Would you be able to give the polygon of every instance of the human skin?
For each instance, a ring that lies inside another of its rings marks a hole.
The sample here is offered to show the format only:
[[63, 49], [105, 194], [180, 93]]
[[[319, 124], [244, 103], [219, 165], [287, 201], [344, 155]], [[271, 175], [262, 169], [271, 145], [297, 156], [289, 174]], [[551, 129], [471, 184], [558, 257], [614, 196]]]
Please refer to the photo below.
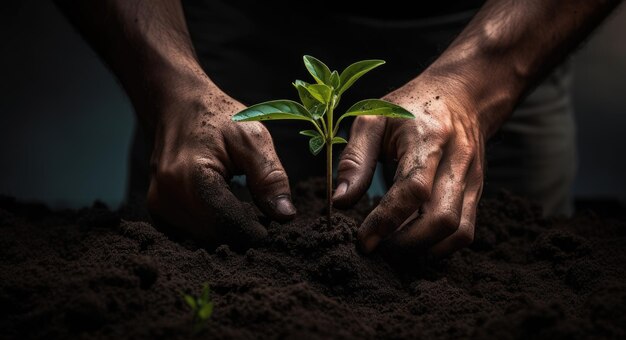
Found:
[[[338, 185], [333, 201], [337, 207], [349, 207], [367, 191], [377, 160], [397, 160], [399, 165], [394, 184], [378, 206], [360, 226], [358, 234], [364, 250], [372, 252], [384, 238], [396, 247], [427, 250], [436, 255], [445, 255], [469, 244], [473, 240], [476, 206], [482, 190], [485, 142], [509, 116], [514, 106], [531, 87], [583, 39], [620, 1], [501, 0], [488, 1], [452, 45], [424, 73], [384, 98], [406, 108], [416, 115], [415, 120], [396, 120], [377, 117], [360, 117], [355, 120], [349, 142], [339, 162]], [[245, 107], [219, 89], [202, 70], [194, 53], [179, 0], [107, 0], [99, 1], [57, 0], [59, 6], [115, 73], [128, 93], [141, 123], [154, 144], [151, 161], [151, 176], [148, 203], [152, 215], [158, 220], [181, 229], [199, 239], [217, 243], [226, 233], [251, 241], [262, 238], [266, 230], [255, 221], [230, 215], [240, 210], [239, 203], [228, 190], [226, 182], [232, 175], [245, 173], [256, 204], [264, 213], [279, 221], [289, 220], [297, 213], [291, 201], [287, 176], [276, 154], [268, 130], [259, 122], [233, 123], [229, 117]]]
[[534, 84], [562, 60], [618, 5], [620, 1], [500, 0], [487, 2], [463, 31], [440, 57], [422, 73], [404, 86], [387, 95], [385, 99], [405, 107], [417, 117], [413, 120], [400, 120], [378, 117], [358, 117], [352, 126], [350, 140], [339, 161], [337, 185], [333, 200], [337, 207], [348, 207], [357, 201], [369, 187], [378, 160], [398, 163], [393, 185], [359, 228], [358, 237], [365, 252], [373, 251], [384, 239], [392, 249], [429, 252], [436, 256], [444, 256], [468, 245], [473, 241], [477, 204], [481, 195], [485, 165], [485, 142], [510, 115], [514, 107]]
[[57, 4], [105, 61], [120, 80], [131, 100], [140, 122], [153, 144], [149, 190], [147, 194], [148, 208], [153, 218], [160, 224], [173, 227], [201, 241], [212, 243], [228, 241], [248, 244], [266, 236], [266, 229], [252, 217], [243, 215], [246, 210], [229, 190], [226, 181], [234, 175], [245, 174], [248, 186], [257, 205], [265, 214], [280, 222], [293, 218], [296, 212], [291, 200], [288, 178], [276, 154], [271, 137], [264, 125], [258, 122], [234, 123], [230, 117], [243, 109], [243, 105], [223, 92], [209, 79], [200, 66], [191, 43], [180, 1], [162, 0], [122, 0], [88, 1], [59, 0]]

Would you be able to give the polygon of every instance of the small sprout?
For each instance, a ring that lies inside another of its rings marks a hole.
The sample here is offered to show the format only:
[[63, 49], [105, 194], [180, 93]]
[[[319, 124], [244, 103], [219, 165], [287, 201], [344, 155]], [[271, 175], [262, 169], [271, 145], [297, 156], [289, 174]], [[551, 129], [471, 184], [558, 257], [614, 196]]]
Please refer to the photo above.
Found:
[[183, 294], [183, 297], [187, 305], [191, 308], [193, 315], [193, 332], [197, 333], [204, 329], [206, 325], [207, 320], [211, 317], [213, 310], [213, 303], [210, 298], [210, 289], [208, 283], [204, 283], [202, 291], [200, 296], [196, 297], [187, 294]]
[[383, 60], [365, 60], [357, 62], [347, 67], [341, 74], [336, 71], [332, 71], [321, 61], [311, 56], [305, 55], [303, 59], [305, 66], [315, 81], [314, 85], [297, 79], [293, 84], [297, 91], [302, 104], [289, 100], [275, 100], [253, 105], [232, 116], [233, 121], [293, 120], [302, 120], [309, 121], [316, 129], [300, 131], [300, 134], [309, 137], [309, 150], [315, 156], [326, 146], [328, 224], [331, 225], [332, 203], [332, 145], [348, 142], [337, 135], [340, 123], [344, 118], [352, 116], [373, 115], [383, 116], [391, 118], [415, 118], [410, 112], [395, 104], [379, 99], [371, 99], [363, 100], [355, 104], [336, 120], [334, 118], [334, 110], [339, 104], [342, 94], [366, 73], [385, 63]]

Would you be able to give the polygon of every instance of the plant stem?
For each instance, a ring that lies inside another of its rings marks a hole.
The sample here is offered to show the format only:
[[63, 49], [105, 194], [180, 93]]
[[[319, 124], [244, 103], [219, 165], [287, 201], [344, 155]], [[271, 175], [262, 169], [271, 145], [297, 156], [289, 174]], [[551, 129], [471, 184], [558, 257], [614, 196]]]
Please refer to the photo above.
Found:
[[327, 129], [326, 139], [327, 159], [327, 210], [328, 226], [330, 230], [332, 227], [332, 198], [333, 182], [332, 161], [333, 163], [332, 154], [332, 140], [334, 136], [333, 131], [333, 116], [334, 102], [331, 101], [326, 115], [327, 121], [326, 127]]
[[327, 210], [328, 225], [329, 229], [332, 228], [332, 223], [331, 219], [332, 215], [332, 189], [333, 185], [332, 170], [332, 139], [328, 138], [326, 146], [327, 152], [327, 206], [328, 212]]

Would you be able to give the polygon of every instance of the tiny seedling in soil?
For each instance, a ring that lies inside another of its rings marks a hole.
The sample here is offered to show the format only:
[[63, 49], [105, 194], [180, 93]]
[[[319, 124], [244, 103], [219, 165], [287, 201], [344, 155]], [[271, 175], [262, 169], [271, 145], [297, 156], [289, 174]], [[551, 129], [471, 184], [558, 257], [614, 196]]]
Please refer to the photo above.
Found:
[[349, 66], [340, 74], [336, 70], [331, 72], [329, 68], [321, 61], [311, 56], [305, 55], [303, 59], [306, 67], [315, 80], [315, 84], [310, 84], [297, 79], [293, 84], [298, 92], [302, 104], [289, 100], [275, 100], [253, 105], [232, 116], [233, 121], [293, 120], [303, 120], [308, 121], [314, 126], [313, 130], [299, 131], [302, 135], [310, 137], [309, 144], [310, 153], [317, 155], [326, 145], [327, 181], [327, 200], [328, 224], [331, 225], [332, 203], [332, 145], [336, 144], [347, 143], [345, 139], [337, 135], [341, 121], [349, 116], [375, 115], [396, 118], [415, 118], [410, 112], [397, 105], [378, 99], [368, 99], [360, 101], [353, 105], [335, 121], [334, 110], [339, 104], [342, 94], [354, 84], [364, 74], [385, 63], [383, 60], [365, 60], [357, 62]]
[[213, 303], [210, 299], [210, 289], [208, 283], [204, 283], [202, 291], [200, 296], [196, 297], [187, 294], [183, 294], [183, 297], [188, 306], [191, 308], [193, 315], [193, 320], [192, 318], [193, 326], [193, 332], [196, 333], [200, 331], [206, 327], [207, 320], [211, 317], [213, 310]]

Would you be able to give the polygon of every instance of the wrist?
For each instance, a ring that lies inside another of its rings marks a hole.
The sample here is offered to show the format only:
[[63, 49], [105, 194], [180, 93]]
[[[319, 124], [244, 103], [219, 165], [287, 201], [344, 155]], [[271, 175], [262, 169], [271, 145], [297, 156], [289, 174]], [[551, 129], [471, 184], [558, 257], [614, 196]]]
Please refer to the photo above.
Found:
[[128, 91], [138, 116], [142, 122], [149, 130], [153, 130], [158, 125], [163, 125], [177, 117], [191, 114], [190, 109], [201, 110], [202, 107], [206, 107], [211, 100], [225, 95], [207, 76], [197, 63], [162, 63], [145, 67], [143, 72], [145, 76], [141, 79], [141, 83], [132, 91]]
[[452, 100], [468, 114], [475, 115], [480, 125], [481, 130], [485, 138], [492, 136], [506, 120], [510, 115], [523, 93], [523, 82], [522, 77], [507, 61], [501, 60], [506, 56], [486, 55], [488, 53], [474, 54], [469, 50], [465, 50], [469, 52], [453, 59], [449, 57], [450, 53], [445, 53], [417, 78], [436, 84]]

